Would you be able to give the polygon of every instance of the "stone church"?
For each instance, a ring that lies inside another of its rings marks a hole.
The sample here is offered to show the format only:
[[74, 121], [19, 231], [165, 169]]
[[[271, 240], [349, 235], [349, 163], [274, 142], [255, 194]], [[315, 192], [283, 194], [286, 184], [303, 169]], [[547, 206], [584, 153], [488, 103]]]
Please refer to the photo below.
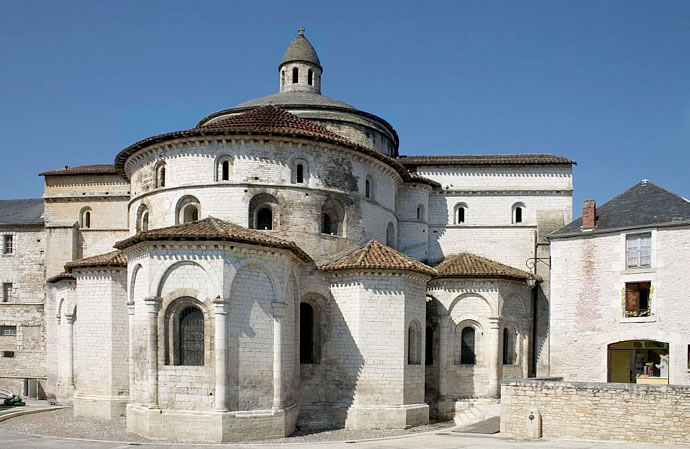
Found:
[[193, 128], [146, 138], [120, 151], [112, 164], [69, 167], [43, 172], [45, 187], [43, 199], [0, 201], [1, 273], [4, 293], [0, 305], [0, 387], [15, 391], [37, 389], [39, 394], [73, 404], [75, 415], [108, 419], [125, 414], [129, 430], [150, 438], [220, 442], [290, 435], [297, 426], [364, 428], [401, 428], [453, 417], [468, 401], [496, 401], [502, 379], [545, 374], [548, 362], [548, 267], [540, 263], [548, 254], [546, 235], [572, 221], [572, 160], [550, 154], [426, 156], [400, 156], [397, 131], [384, 119], [321, 94], [324, 69], [315, 50], [301, 29], [278, 65], [279, 92], [204, 116]]

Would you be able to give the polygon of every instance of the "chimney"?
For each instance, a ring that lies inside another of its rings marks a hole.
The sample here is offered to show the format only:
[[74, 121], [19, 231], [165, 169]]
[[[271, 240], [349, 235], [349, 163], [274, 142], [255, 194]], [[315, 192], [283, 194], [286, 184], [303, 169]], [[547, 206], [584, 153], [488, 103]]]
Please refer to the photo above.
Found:
[[596, 205], [595, 200], [585, 200], [583, 206], [583, 211], [582, 228], [592, 230], [596, 225]]

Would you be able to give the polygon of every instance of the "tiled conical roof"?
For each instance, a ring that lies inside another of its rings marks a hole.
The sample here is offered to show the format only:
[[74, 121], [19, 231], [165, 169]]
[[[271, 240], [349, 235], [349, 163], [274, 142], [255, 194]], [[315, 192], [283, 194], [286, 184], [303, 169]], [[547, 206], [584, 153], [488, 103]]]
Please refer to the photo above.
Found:
[[320, 267], [322, 271], [354, 270], [359, 269], [393, 270], [397, 271], [410, 271], [433, 276], [437, 274], [436, 270], [390, 247], [384, 245], [375, 240], [371, 240], [362, 246], [338, 259]]
[[114, 246], [120, 250], [141, 242], [161, 240], [211, 240], [230, 241], [239, 243], [252, 244], [269, 247], [289, 250], [302, 260], [306, 262], [311, 262], [312, 258], [293, 242], [284, 240], [262, 231], [253, 230], [213, 217], [208, 217], [199, 221], [141, 232], [124, 240], [117, 242]]
[[65, 271], [70, 272], [76, 268], [116, 267], [127, 267], [127, 262], [126, 258], [120, 250], [72, 261], [65, 264]]
[[502, 278], [520, 280], [525, 280], [529, 278], [530, 273], [512, 267], [483, 257], [468, 253], [461, 253], [446, 257], [442, 262], [435, 267], [438, 272], [438, 277], [484, 278]]
[[353, 146], [353, 143], [339, 135], [334, 133], [312, 121], [307, 120], [278, 107], [270, 105], [254, 109], [247, 112], [204, 124], [196, 129], [211, 129], [237, 133], [291, 135], [319, 138]]

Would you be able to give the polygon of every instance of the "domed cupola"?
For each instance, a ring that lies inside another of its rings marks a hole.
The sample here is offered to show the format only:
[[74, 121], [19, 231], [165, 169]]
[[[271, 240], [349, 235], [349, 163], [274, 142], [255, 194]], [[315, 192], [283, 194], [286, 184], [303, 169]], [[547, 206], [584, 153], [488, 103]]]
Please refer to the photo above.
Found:
[[292, 41], [284, 54], [279, 68], [280, 78], [280, 92], [309, 92], [319, 94], [321, 93], [320, 85], [322, 70], [318, 56], [312, 45], [304, 35], [304, 28], [300, 27], [298, 31], [298, 36]]

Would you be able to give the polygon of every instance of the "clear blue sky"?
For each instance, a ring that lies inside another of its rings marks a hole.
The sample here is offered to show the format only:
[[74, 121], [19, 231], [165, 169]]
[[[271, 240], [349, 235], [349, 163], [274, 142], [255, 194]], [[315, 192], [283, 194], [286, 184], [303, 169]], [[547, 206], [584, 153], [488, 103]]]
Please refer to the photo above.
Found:
[[579, 216], [582, 199], [595, 198], [600, 204], [644, 177], [672, 191], [690, 198], [690, 1], [557, 1], [367, 1], [363, 2], [307, 1], [254, 2], [210, 1], [66, 1], [0, 0], [0, 145], [3, 163], [0, 178], [0, 198], [38, 197], [42, 192], [41, 170], [93, 163], [111, 163], [118, 151], [140, 139], [164, 132], [192, 128], [203, 115], [278, 91], [277, 64], [300, 24], [317, 50], [324, 68], [323, 93], [385, 118], [398, 130], [401, 154], [476, 154], [542, 152], [568, 156], [578, 161], [574, 171], [574, 215]]

